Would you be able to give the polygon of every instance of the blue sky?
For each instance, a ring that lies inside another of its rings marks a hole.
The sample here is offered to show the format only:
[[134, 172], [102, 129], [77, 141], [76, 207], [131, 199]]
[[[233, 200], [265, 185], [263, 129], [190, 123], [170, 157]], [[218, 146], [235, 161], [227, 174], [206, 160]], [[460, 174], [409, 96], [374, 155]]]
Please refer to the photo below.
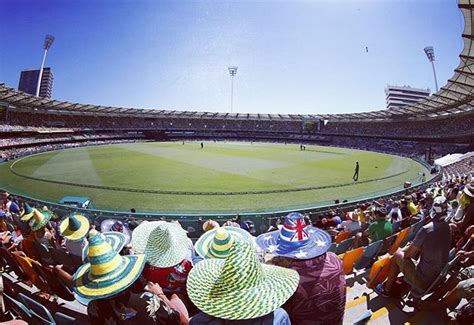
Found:
[[439, 85], [444, 85], [458, 63], [463, 44], [461, 38], [464, 22], [455, 0], [430, 0], [404, 1], [382, 0], [348, 1], [175, 1], [116, 0], [92, 1], [50, 0], [46, 1], [0, 0], [0, 81], [17, 88], [21, 69], [39, 68], [42, 56], [42, 45], [45, 34], [52, 34], [57, 38], [48, 55], [47, 66], [51, 66], [54, 74], [53, 98], [76, 102], [127, 107], [229, 112], [230, 106], [230, 79], [227, 68], [230, 64], [239, 66], [234, 86], [234, 111], [269, 113], [335, 113], [365, 111], [385, 108], [384, 88], [387, 84], [406, 85], [434, 89], [432, 71], [422, 49], [428, 45], [434, 46]]

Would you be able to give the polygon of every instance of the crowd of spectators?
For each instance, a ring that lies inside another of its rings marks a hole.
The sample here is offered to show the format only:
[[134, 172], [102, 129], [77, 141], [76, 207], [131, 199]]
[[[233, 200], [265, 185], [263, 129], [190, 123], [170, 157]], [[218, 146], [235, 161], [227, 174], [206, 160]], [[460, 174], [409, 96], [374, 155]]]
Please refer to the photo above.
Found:
[[[350, 210], [336, 209], [325, 215], [308, 215], [293, 213], [275, 219], [269, 230], [257, 236], [251, 221], [237, 216], [221, 225], [213, 220], [202, 220], [203, 233], [194, 244], [177, 221], [105, 220], [100, 223], [77, 213], [60, 217], [46, 207], [33, 207], [3, 192], [0, 215], [0, 237], [2, 241], [0, 261], [23, 281], [38, 288], [42, 293], [35, 298], [48, 303], [56, 296], [86, 305], [90, 324], [116, 323], [211, 324], [253, 323], [258, 324], [343, 324], [346, 299], [347, 255], [352, 256], [356, 252], [370, 251], [369, 247], [390, 243], [386, 248], [390, 255], [380, 258], [393, 260], [385, 277], [369, 284], [381, 296], [398, 297], [401, 291], [426, 290], [442, 274], [442, 280], [424, 299], [411, 301], [419, 309], [447, 308], [455, 309], [464, 297], [469, 307], [474, 303], [473, 254], [469, 239], [474, 232], [474, 184], [469, 177], [456, 177], [435, 183], [426, 189], [407, 193], [401, 199], [392, 197], [361, 205]], [[365, 267], [374, 268], [379, 261], [375, 254]], [[449, 263], [452, 273], [441, 272]], [[402, 235], [413, 229], [411, 237]], [[409, 242], [402, 246], [402, 240], [407, 238]], [[348, 243], [343, 252], [337, 250]], [[14, 294], [14, 288], [8, 288], [8, 292]]]

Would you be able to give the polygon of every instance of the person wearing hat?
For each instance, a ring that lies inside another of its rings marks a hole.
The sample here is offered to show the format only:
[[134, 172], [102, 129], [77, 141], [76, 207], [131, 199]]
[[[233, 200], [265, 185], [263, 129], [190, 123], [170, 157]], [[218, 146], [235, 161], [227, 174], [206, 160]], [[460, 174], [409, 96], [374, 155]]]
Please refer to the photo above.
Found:
[[220, 227], [219, 223], [218, 223], [215, 221], [210, 219], [204, 222], [202, 227], [204, 232], [206, 232]]
[[61, 234], [65, 239], [64, 245], [66, 249], [69, 253], [76, 267], [77, 267], [81, 264], [82, 260], [83, 251], [87, 243], [86, 236], [89, 231], [90, 227], [90, 222], [85, 216], [77, 214], [73, 214], [63, 219], [63, 220], [59, 225], [59, 230]]
[[192, 260], [193, 260], [194, 249], [191, 241], [187, 236], [186, 232], [179, 224], [165, 221], [142, 222], [133, 232], [131, 243], [132, 249], [137, 253], [146, 255], [146, 265], [142, 274], [147, 280], [160, 285], [166, 293], [181, 292], [185, 288], [188, 275], [193, 266]]
[[[417, 233], [412, 243], [408, 244], [405, 248], [399, 250], [394, 254], [390, 265], [387, 279], [385, 283], [376, 285], [375, 291], [381, 295], [387, 297], [391, 295], [396, 280], [400, 271], [404, 276], [404, 280], [414, 288], [421, 290], [425, 290], [439, 275], [447, 262], [451, 245], [451, 232], [449, 224], [445, 220], [448, 209], [448, 200], [443, 196], [438, 196], [434, 200], [430, 214], [432, 221], [421, 228]], [[418, 255], [420, 259], [416, 260]]]
[[474, 224], [474, 182], [465, 185], [460, 195], [458, 200], [459, 204], [453, 219], [455, 227], [460, 233], [464, 233], [464, 232], [470, 225]]
[[291, 213], [285, 217], [283, 227], [279, 230], [257, 236], [257, 245], [273, 256], [268, 263], [285, 267], [297, 271], [300, 278], [296, 292], [282, 307], [288, 312], [292, 324], [341, 324], [343, 320], [346, 299], [345, 278], [341, 260], [333, 253], [328, 251], [331, 244], [331, 237], [325, 231], [306, 224], [303, 216], [299, 213]]
[[40, 245], [42, 244], [48, 247], [52, 246], [53, 240], [53, 235], [48, 226], [49, 221], [50, 221], [52, 216], [52, 212], [45, 207], [40, 210], [34, 209], [28, 222], [31, 229], [31, 233], [36, 244]]
[[281, 307], [294, 293], [298, 286], [299, 276], [296, 271], [278, 266], [261, 264], [256, 257], [253, 245], [244, 241], [236, 241], [231, 244], [228, 256], [224, 259], [207, 259], [197, 264], [190, 272], [187, 284], [187, 291], [191, 300], [201, 312], [190, 319], [190, 325], [211, 324], [289, 324], [288, 314]]
[[348, 212], [346, 216], [346, 220], [341, 223], [340, 228], [351, 233], [356, 232], [361, 230], [361, 224], [359, 220], [359, 215], [356, 210], [352, 212]]
[[91, 324], [110, 324], [114, 323], [137, 324], [177, 324], [187, 323], [187, 312], [182, 310], [166, 297], [157, 285], [151, 284], [147, 285], [146, 281], [141, 275], [145, 262], [145, 255], [133, 255], [121, 256], [117, 250], [108, 243], [105, 236], [95, 230], [90, 230], [88, 240], [88, 262], [80, 267], [72, 277], [73, 291], [76, 298], [81, 304], [87, 305], [87, 312]]
[[355, 237], [353, 247], [355, 248], [363, 246], [366, 246], [371, 243], [375, 242], [379, 240], [383, 240], [393, 234], [393, 228], [391, 222], [386, 219], [387, 213], [385, 207], [377, 207], [373, 212], [375, 219], [364, 232], [358, 233]]
[[113, 231], [123, 233], [125, 236], [127, 245], [131, 240], [131, 235], [132, 233], [127, 224], [126, 224], [121, 221], [113, 219], [106, 219], [101, 223], [100, 227], [100, 231], [104, 233], [104, 232], [108, 232]]
[[203, 234], [196, 242], [194, 246], [196, 253], [203, 258], [226, 258], [228, 255], [234, 241], [245, 241], [253, 244], [252, 236], [246, 231], [240, 228], [223, 226], [209, 231]]

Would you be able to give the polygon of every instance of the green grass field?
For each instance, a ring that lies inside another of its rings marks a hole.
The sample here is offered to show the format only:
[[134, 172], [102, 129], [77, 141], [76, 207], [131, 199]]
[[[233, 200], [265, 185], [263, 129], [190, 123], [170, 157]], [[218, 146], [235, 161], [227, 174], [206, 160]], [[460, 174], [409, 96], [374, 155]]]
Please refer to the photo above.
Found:
[[[190, 212], [259, 211], [316, 205], [346, 199], [358, 198], [379, 192], [386, 192], [400, 188], [405, 180], [417, 181], [417, 172], [428, 172], [423, 166], [409, 159], [379, 153], [328, 147], [308, 146], [306, 151], [300, 151], [298, 145], [228, 142], [206, 142], [202, 151], [198, 142], [172, 143], [141, 143], [88, 147], [43, 153], [0, 165], [0, 187], [15, 193], [54, 202], [67, 195], [91, 197], [96, 208], [127, 211], [133, 207], [140, 211], [185, 211]], [[223, 195], [197, 195], [141, 193], [57, 184], [45, 181], [33, 180], [15, 175], [9, 170], [13, 163], [13, 170], [19, 174], [47, 180], [89, 185], [158, 191], [203, 192], [230, 192], [288, 190], [344, 184], [348, 186], [278, 193]], [[352, 177], [356, 160], [360, 162], [360, 182], [376, 180], [359, 184], [352, 184]]]

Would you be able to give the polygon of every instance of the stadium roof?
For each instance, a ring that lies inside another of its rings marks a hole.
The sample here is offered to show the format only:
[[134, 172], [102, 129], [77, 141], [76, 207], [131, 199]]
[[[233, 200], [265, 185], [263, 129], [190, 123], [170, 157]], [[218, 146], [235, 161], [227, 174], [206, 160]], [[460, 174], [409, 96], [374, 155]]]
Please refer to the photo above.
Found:
[[459, 56], [460, 60], [458, 67], [454, 70], [454, 74], [440, 90], [429, 97], [413, 105], [394, 109], [345, 114], [255, 114], [184, 111], [157, 109], [130, 108], [74, 103], [38, 97], [7, 87], [5, 83], [0, 83], [0, 103], [6, 106], [23, 110], [40, 111], [51, 113], [63, 113], [87, 115], [110, 115], [178, 118], [182, 117], [191, 118], [228, 119], [273, 120], [305, 120], [309, 119], [340, 120], [358, 120], [422, 118], [428, 118], [439, 117], [454, 114], [472, 112], [474, 104], [474, 11], [474, 0], [459, 0], [458, 6], [464, 16], [465, 24], [462, 36], [464, 43], [464, 48]]

